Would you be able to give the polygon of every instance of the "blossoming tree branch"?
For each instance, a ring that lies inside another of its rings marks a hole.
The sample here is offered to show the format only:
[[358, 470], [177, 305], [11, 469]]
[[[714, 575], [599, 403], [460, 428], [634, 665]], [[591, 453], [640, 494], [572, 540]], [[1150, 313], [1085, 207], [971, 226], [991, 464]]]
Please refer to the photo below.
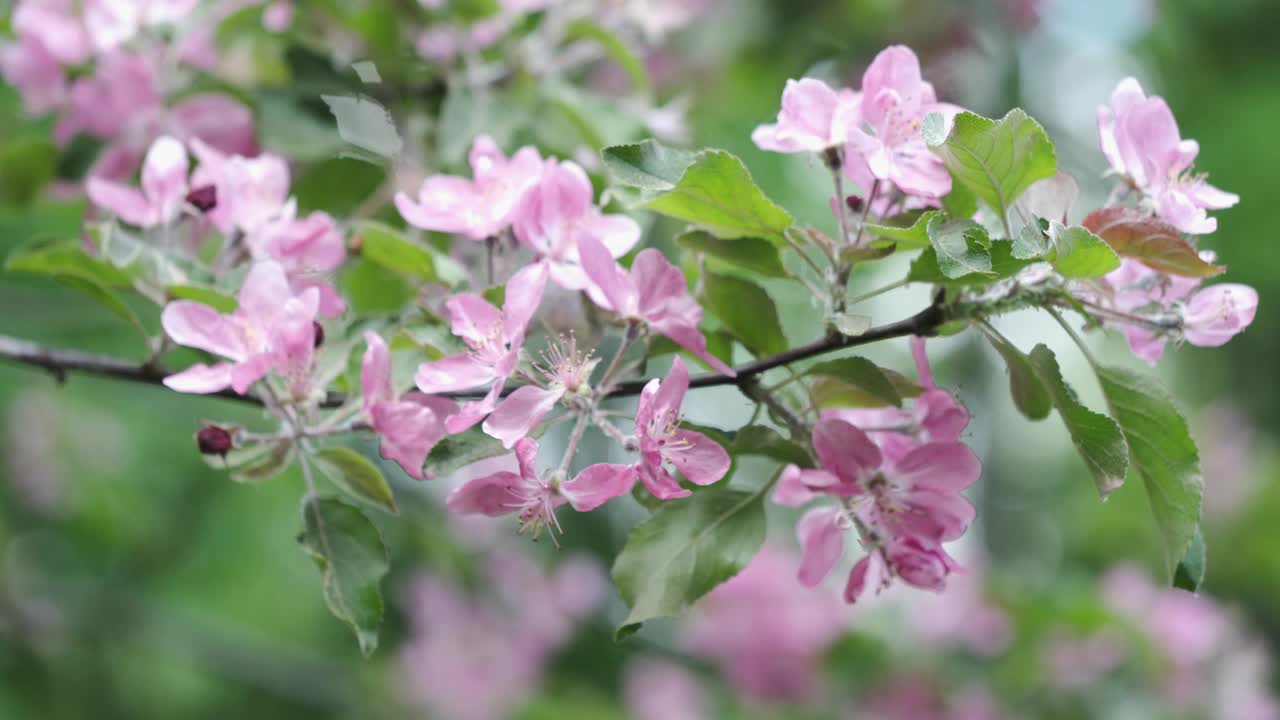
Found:
[[[477, 473], [446, 496], [450, 513], [485, 515], [555, 543], [565, 513], [606, 512], [625, 494], [647, 510], [614, 560], [613, 580], [630, 610], [620, 636], [652, 618], [679, 613], [744, 567], [766, 540], [765, 504], [804, 508], [793, 529], [804, 551], [795, 580], [815, 593], [838, 571], [849, 604], [895, 583], [940, 592], [958, 566], [946, 549], [975, 519], [964, 491], [981, 479], [980, 460], [963, 440], [970, 413], [930, 372], [929, 337], [970, 332], [990, 343], [1007, 365], [1012, 402], [1031, 422], [1057, 415], [1102, 498], [1128, 480], [1143, 484], [1165, 543], [1172, 582], [1194, 591], [1203, 576], [1204, 548], [1198, 531], [1202, 486], [1196, 447], [1172, 397], [1144, 372], [1098, 361], [1081, 331], [1119, 331], [1140, 360], [1154, 365], [1169, 346], [1219, 346], [1251, 324], [1258, 294], [1244, 285], [1210, 281], [1225, 272], [1206, 243], [1217, 227], [1212, 212], [1238, 202], [1194, 170], [1197, 142], [1183, 139], [1167, 103], [1126, 79], [1098, 110], [1099, 151], [1112, 168], [1104, 179], [1066, 175], [1045, 129], [1019, 108], [992, 120], [939, 100], [910, 49], [894, 45], [875, 55], [856, 90], [808, 78], [786, 82], [776, 122], [759, 125], [751, 137], [761, 151], [808, 155], [811, 172], [829, 176], [834, 235], [799, 223], [755, 185], [744, 161], [721, 149], [685, 150], [653, 140], [605, 147], [598, 160], [553, 158], [537, 146], [507, 147], [485, 134], [472, 137], [463, 173], [429, 175], [414, 194], [386, 192], [387, 223], [300, 207], [291, 196], [291, 158], [254, 150], [252, 117], [229, 96], [189, 97], [173, 106], [150, 90], [146, 60], [104, 40], [49, 29], [61, 15], [43, 4], [24, 2], [13, 22], [22, 44], [8, 50], [4, 69], [35, 113], [58, 112], [60, 134], [87, 132], [110, 142], [83, 187], [95, 211], [78, 239], [32, 244], [9, 255], [5, 268], [63, 279], [130, 323], [146, 341], [140, 363], [0, 336], [0, 356], [56, 373], [89, 373], [257, 403], [265, 412], [252, 428], [214, 420], [196, 431], [197, 448], [238, 480], [262, 482], [297, 464], [305, 481], [300, 541], [321, 567], [327, 604], [371, 652], [383, 613], [379, 585], [389, 567], [377, 514], [399, 512], [391, 483], [353, 439], [375, 437], [383, 457], [423, 483], [444, 483], [461, 466], [506, 456], [509, 469]], [[1036, 309], [1071, 336], [1095, 372], [1105, 407], [1082, 405], [1049, 347], [1017, 348], [996, 327], [1002, 313]], [[357, 260], [393, 272], [414, 291], [394, 312], [357, 312], [334, 278]], [[709, 386], [735, 387], [756, 409], [742, 427], [694, 426], [681, 415], [688, 393]], [[762, 278], [789, 284], [812, 296], [826, 332], [791, 346]], [[932, 286], [932, 301], [893, 317], [869, 317], [858, 304], [907, 283]], [[150, 109], [146, 126], [113, 126], [86, 106], [130, 90]], [[882, 287], [862, 287], [856, 270], [897, 254], [914, 255], [906, 275]], [[849, 349], [882, 341], [909, 345], [913, 367], [881, 367]], [[753, 486], [729, 485], [739, 458], [762, 457], [774, 471]], [[161, 306], [159, 334], [138, 319], [128, 294]], [[1079, 209], [1079, 181], [1110, 189], [1105, 205]], [[673, 239], [642, 228], [656, 213], [687, 227]], [[608, 457], [582, 449], [589, 430], [614, 446]], [[564, 307], [585, 308], [584, 332], [569, 331]], [[204, 359], [180, 367], [169, 355], [181, 345]], [[73, 82], [64, 69], [87, 63], [97, 70]], [[599, 193], [583, 161], [602, 170]]]

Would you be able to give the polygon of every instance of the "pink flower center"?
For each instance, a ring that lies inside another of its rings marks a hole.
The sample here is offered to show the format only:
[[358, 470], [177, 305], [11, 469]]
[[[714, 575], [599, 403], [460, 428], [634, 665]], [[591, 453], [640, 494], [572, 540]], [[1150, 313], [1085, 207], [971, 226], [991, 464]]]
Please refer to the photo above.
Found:
[[576, 392], [581, 388], [587, 386], [591, 373], [598, 361], [593, 359], [594, 351], [579, 352], [575, 336], [572, 332], [567, 336], [561, 336], [540, 354], [541, 363], [535, 367], [553, 385], [558, 385], [570, 393]]
[[464, 339], [470, 350], [472, 356], [485, 365], [494, 366], [499, 364], [507, 355], [510, 351], [510, 342], [505, 336], [504, 329], [501, 322], [497, 322], [485, 329], [484, 334], [480, 339], [469, 337]]
[[549, 528], [552, 541], [556, 543], [555, 534], [563, 532], [556, 516], [555, 510], [561, 499], [558, 482], [553, 480], [548, 482], [540, 478], [533, 479], [525, 478], [522, 486], [512, 491], [513, 499], [509, 506], [515, 510], [520, 524], [520, 534], [528, 532], [533, 540], [537, 540], [545, 529]]

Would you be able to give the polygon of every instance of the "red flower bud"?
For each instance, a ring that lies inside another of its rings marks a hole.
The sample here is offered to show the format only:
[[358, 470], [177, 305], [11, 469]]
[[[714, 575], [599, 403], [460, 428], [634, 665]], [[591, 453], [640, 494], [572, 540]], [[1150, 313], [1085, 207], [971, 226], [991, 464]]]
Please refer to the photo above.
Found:
[[196, 443], [201, 454], [226, 456], [233, 444], [231, 432], [227, 429], [209, 424], [196, 433]]
[[217, 206], [217, 186], [209, 185], [191, 189], [186, 197], [186, 201], [202, 213], [206, 213], [213, 209]]
[[845, 200], [846, 204], [851, 211], [855, 213], [860, 213], [864, 206], [864, 201], [862, 197], [855, 195], [850, 195]]
[[318, 347], [325, 341], [325, 332], [323, 327], [318, 321], [313, 321], [313, 325], [314, 341], [313, 339], [314, 347]]

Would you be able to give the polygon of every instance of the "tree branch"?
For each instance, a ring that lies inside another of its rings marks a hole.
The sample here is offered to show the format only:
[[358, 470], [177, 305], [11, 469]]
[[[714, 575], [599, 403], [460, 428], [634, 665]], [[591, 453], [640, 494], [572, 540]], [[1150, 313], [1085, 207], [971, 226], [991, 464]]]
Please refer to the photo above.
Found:
[[[742, 389], [750, 386], [755, 377], [777, 367], [842, 349], [910, 335], [931, 335], [946, 319], [940, 303], [936, 302], [917, 314], [899, 321], [875, 327], [860, 335], [848, 336], [831, 333], [816, 341], [738, 366], [734, 377], [713, 373], [702, 374], [691, 378], [690, 387], [736, 386]], [[73, 372], [150, 385], [159, 385], [170, 372], [154, 363], [139, 363], [97, 353], [50, 348], [9, 336], [0, 335], [0, 359], [43, 369], [49, 372], [61, 383]], [[647, 380], [633, 380], [618, 384], [609, 394], [609, 398], [639, 395]], [[239, 395], [229, 389], [206, 395], [262, 406], [264, 401], [254, 395]], [[322, 403], [323, 407], [338, 407], [346, 401], [345, 393], [330, 392]], [[458, 399], [470, 399], [480, 396], [473, 392], [441, 394]]]

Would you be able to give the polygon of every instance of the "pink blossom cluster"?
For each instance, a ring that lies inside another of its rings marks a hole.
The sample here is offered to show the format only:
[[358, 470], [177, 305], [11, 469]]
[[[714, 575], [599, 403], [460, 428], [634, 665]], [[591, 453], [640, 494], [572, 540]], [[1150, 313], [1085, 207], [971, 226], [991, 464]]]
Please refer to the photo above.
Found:
[[251, 154], [256, 148], [252, 112], [238, 101], [220, 93], [196, 93], [169, 105], [165, 96], [176, 86], [180, 66], [207, 68], [216, 63], [211, 30], [222, 13], [217, 7], [204, 8], [205, 22], [192, 22], [201, 5], [195, 0], [19, 0], [10, 19], [18, 41], [0, 46], [0, 73], [22, 96], [26, 111], [33, 114], [57, 113], [54, 139], [63, 144], [82, 133], [107, 142], [89, 175], [119, 179], [129, 176], [152, 140], [167, 133], [185, 141], [197, 138], [225, 152]]
[[951, 190], [951, 179], [943, 163], [926, 145], [921, 130], [925, 114], [939, 112], [949, 124], [961, 108], [938, 101], [933, 86], [922, 78], [919, 62], [913, 51], [904, 46], [890, 46], [879, 53], [863, 74], [861, 90], [834, 89], [819, 79], [788, 80], [782, 96], [782, 107], [776, 123], [758, 126], [751, 136], [757, 147], [776, 152], [838, 154], [844, 174], [857, 184], [866, 196], [878, 184], [881, 198], [889, 197], [893, 188], [931, 204]]
[[818, 688], [821, 662], [827, 651], [843, 632], [843, 606], [831, 595], [810, 592], [788, 580], [795, 563], [792, 552], [767, 544], [740, 573], [706, 595], [697, 605], [685, 625], [684, 641], [690, 654], [714, 662], [732, 686], [747, 697], [764, 700], [800, 700], [811, 696]]
[[412, 584], [406, 603], [411, 636], [399, 654], [403, 683], [408, 699], [436, 716], [466, 720], [502, 720], [515, 711], [537, 691], [548, 663], [572, 637], [579, 623], [593, 612], [603, 597], [606, 581], [597, 563], [582, 557], [568, 558], [552, 571], [541, 567], [518, 548], [500, 548], [490, 553], [484, 566], [488, 587], [483, 595], [468, 592], [462, 585], [431, 573], [419, 575]]
[[820, 498], [826, 502], [806, 512], [796, 529], [804, 551], [798, 579], [810, 588], [822, 582], [839, 561], [845, 548], [845, 532], [854, 530], [866, 551], [850, 572], [843, 596], [851, 604], [869, 590], [880, 591], [897, 578], [912, 586], [940, 592], [957, 566], [942, 544], [960, 538], [974, 517], [974, 508], [960, 493], [977, 480], [982, 469], [976, 455], [958, 439], [968, 421], [968, 414], [953, 396], [934, 385], [921, 338], [913, 338], [912, 345], [924, 391], [909, 408], [828, 410], [813, 429], [813, 445], [820, 467], [806, 470], [792, 464], [785, 468], [773, 496], [776, 503], [798, 507]]

